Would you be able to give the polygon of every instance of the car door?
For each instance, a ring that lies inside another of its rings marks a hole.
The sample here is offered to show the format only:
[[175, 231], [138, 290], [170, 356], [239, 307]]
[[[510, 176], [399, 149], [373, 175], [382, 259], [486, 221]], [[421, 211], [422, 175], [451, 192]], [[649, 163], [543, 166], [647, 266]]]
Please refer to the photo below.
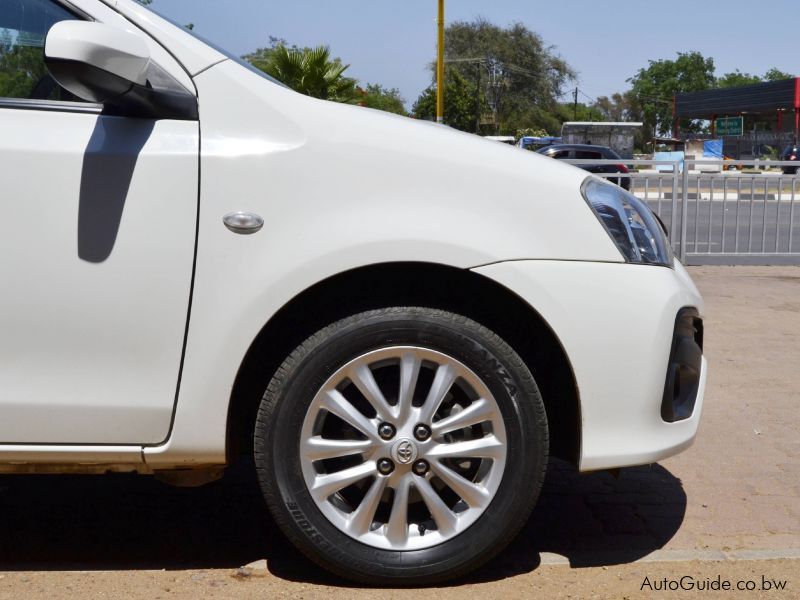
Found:
[[[601, 160], [603, 157], [601, 152], [592, 150], [575, 150], [575, 158], [582, 160]], [[592, 173], [596, 173], [613, 172], [607, 170], [607, 165], [597, 164], [584, 164], [579, 166]]]
[[548, 152], [546, 156], [559, 160], [568, 160], [574, 158], [572, 150], [566, 149], [561, 150], [553, 150]]
[[80, 102], [50, 79], [43, 62], [43, 45], [49, 27], [62, 20], [88, 18], [56, 0], [1, 0], [0, 5], [0, 323], [0, 444], [157, 444], [168, 436], [178, 383], [191, 290], [198, 204], [199, 123], [190, 121], [153, 120], [101, 115], [102, 107]]

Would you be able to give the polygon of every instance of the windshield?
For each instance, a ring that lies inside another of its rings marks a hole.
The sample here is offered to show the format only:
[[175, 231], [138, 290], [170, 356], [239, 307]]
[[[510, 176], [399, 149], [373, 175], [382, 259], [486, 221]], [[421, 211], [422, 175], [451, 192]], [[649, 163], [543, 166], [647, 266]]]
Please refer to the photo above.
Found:
[[179, 28], [188, 34], [222, 54], [234, 62], [265, 79], [283, 87], [288, 87], [283, 83], [267, 74], [263, 71], [255, 67], [247, 61], [240, 57], [210, 41], [193, 30], [179, 23], [155, 9], [148, 6], [146, 8], [166, 21]]

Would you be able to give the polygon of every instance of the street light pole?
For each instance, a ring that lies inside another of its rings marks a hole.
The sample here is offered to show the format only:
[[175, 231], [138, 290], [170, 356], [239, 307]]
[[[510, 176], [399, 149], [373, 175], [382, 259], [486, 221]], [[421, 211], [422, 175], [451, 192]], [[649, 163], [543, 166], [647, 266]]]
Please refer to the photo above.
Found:
[[444, 29], [445, 25], [444, 20], [444, 0], [438, 0], [438, 43], [437, 50], [438, 54], [437, 63], [437, 123], [444, 123]]

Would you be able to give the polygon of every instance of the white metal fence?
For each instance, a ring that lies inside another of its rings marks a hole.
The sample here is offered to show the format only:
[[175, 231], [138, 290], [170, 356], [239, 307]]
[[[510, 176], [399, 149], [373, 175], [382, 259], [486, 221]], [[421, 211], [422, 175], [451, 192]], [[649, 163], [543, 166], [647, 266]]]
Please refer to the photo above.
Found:
[[[743, 264], [758, 265], [785, 264], [800, 265], [800, 215], [796, 216], [796, 204], [800, 203], [800, 174], [786, 174], [781, 168], [797, 169], [798, 162], [739, 160], [732, 161], [706, 160], [666, 161], [642, 160], [605, 160], [587, 159], [568, 162], [596, 172], [597, 167], [614, 171], [595, 175], [628, 184], [631, 192], [648, 204], [667, 227], [675, 253], [686, 264]], [[624, 164], [629, 173], [613, 167]]]

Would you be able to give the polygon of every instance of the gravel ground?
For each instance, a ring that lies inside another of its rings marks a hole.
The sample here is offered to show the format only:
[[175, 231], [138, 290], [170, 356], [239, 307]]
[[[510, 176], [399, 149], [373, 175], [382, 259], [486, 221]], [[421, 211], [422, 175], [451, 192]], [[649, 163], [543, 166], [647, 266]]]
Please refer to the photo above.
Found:
[[[797, 561], [775, 560], [739, 562], [677, 562], [574, 569], [564, 566], [544, 566], [527, 575], [497, 582], [463, 583], [434, 590], [437, 600], [462, 599], [466, 597], [497, 598], [543, 598], [588, 599], [689, 598], [800, 598], [800, 583], [796, 578], [788, 582], [785, 590], [763, 589], [786, 579], [797, 566]], [[288, 582], [272, 575], [266, 570], [239, 570], [89, 572], [51, 573], [19, 573], [0, 575], [0, 600], [43, 598], [54, 600], [80, 598], [112, 598], [162, 600], [227, 599], [258, 600], [284, 598], [341, 600], [385, 598], [390, 599], [414, 599], [431, 591], [414, 589], [386, 590]], [[660, 592], [657, 586], [669, 585], [706, 585], [719, 579], [720, 586], [727, 582], [731, 591], [698, 591], [694, 589]], [[753, 591], [735, 591], [737, 585], [754, 587]]]
[[[605, 598], [684, 597], [800, 598], [800, 439], [797, 407], [800, 394], [800, 267], [699, 267], [691, 270], [706, 299], [706, 353], [711, 366], [703, 421], [697, 443], [688, 452], [657, 465], [623, 470], [618, 479], [606, 473], [581, 475], [564, 463], [553, 462], [538, 509], [515, 542], [493, 562], [462, 581], [435, 591], [443, 599], [472, 592], [487, 597]], [[0, 598], [305, 598], [412, 597], [414, 590], [369, 590], [354, 588], [324, 574], [288, 546], [264, 512], [247, 465], [241, 465], [220, 482], [197, 490], [173, 489], [145, 477], [0, 477]], [[659, 592], [654, 582], [683, 576], [732, 582], [754, 580], [756, 590], [720, 592], [677, 591]], [[761, 590], [762, 578], [788, 581], [785, 591]], [[701, 560], [728, 556], [772, 558], [768, 560]], [[549, 564], [559, 556], [568, 565]], [[654, 589], [641, 586], [646, 576]]]

